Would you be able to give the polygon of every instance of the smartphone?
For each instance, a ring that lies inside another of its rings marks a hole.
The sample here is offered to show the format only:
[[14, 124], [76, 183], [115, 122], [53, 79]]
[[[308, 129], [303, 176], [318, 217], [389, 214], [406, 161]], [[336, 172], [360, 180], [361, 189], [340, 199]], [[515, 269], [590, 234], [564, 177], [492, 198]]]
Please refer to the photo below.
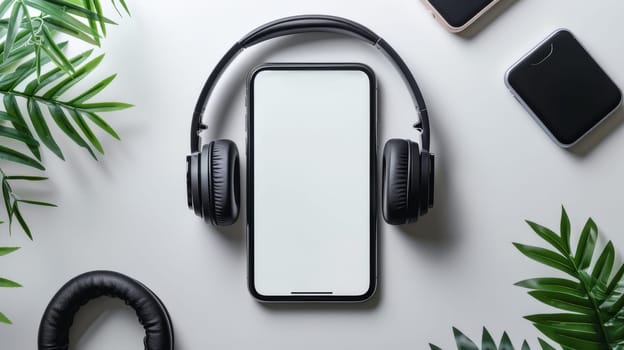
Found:
[[422, 0], [435, 17], [445, 28], [451, 32], [457, 33], [464, 30], [495, 5], [500, 0]]
[[375, 75], [371, 69], [362, 64], [265, 64], [253, 70], [247, 82], [247, 226], [248, 248], [248, 286], [252, 295], [262, 302], [364, 302], [374, 294], [377, 277], [377, 179], [376, 175], [377, 153], [377, 100]]
[[556, 143], [565, 148], [573, 146], [617, 109], [622, 104], [622, 94], [619, 88], [568, 29], [559, 29], [550, 35], [511, 67], [505, 75], [505, 82], [512, 94]]

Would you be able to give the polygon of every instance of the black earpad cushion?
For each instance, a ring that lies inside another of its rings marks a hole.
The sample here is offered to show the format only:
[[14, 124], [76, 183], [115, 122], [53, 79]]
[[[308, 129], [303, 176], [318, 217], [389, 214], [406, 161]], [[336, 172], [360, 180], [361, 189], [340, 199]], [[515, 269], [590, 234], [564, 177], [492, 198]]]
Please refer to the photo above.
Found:
[[423, 190], [420, 184], [422, 167], [419, 156], [420, 152], [418, 143], [414, 142], [408, 140], [410, 147], [410, 173], [408, 191], [408, 201], [409, 205], [407, 215], [405, 219], [405, 223], [413, 223], [417, 221], [420, 215], [419, 200]]
[[382, 209], [384, 218], [386, 222], [392, 225], [398, 225], [407, 223], [416, 219], [418, 211], [413, 205], [415, 203], [413, 199], [418, 197], [418, 179], [420, 172], [418, 161], [414, 162], [414, 155], [418, 156], [418, 145], [408, 140], [392, 139], [387, 142], [384, 147], [382, 177]]
[[421, 171], [420, 178], [420, 185], [421, 193], [419, 197], [419, 208], [421, 216], [426, 214], [433, 203], [433, 184], [431, 181], [433, 173], [433, 169], [432, 158], [428, 152], [423, 150], [420, 156]]
[[428, 208], [430, 209], [434, 207], [435, 199], [434, 201], [435, 195], [434, 197], [435, 190], [434, 192], [435, 186], [435, 157], [433, 154], [429, 154], [430, 163], [429, 184], [429, 197]]
[[68, 350], [69, 331], [75, 315], [81, 306], [93, 299], [103, 296], [115, 297], [123, 300], [136, 311], [138, 317], [146, 332], [144, 342], [146, 350], [172, 350], [174, 345], [173, 327], [166, 308], [154, 293], [140, 283], [127, 276], [111, 271], [93, 271], [78, 276], [66, 283], [56, 294], [50, 302], [44, 313], [40, 324], [38, 338], [38, 350]]
[[208, 144], [203, 146], [199, 156], [199, 166], [200, 186], [199, 193], [202, 205], [200, 218], [201, 217], [208, 223], [213, 223], [214, 213], [213, 215], [214, 205], [212, 198], [212, 186], [211, 163], [210, 159], [214, 142]]
[[186, 178], [187, 200], [187, 204], [189, 209], [193, 209], [193, 200], [192, 195], [193, 191], [192, 184], [192, 170], [191, 163], [193, 155], [188, 155], [186, 158], [187, 171], [186, 172]]
[[212, 143], [210, 155], [210, 171], [211, 175], [210, 184], [212, 203], [213, 207], [212, 213], [213, 223], [220, 226], [232, 225], [237, 219], [239, 214], [240, 192], [240, 177], [239, 154], [235, 143], [229, 140], [217, 140]]
[[199, 163], [199, 158], [200, 156], [197, 152], [187, 157], [187, 199], [189, 207], [193, 209], [195, 214], [202, 217], [202, 203], [200, 194], [201, 186], [201, 177]]

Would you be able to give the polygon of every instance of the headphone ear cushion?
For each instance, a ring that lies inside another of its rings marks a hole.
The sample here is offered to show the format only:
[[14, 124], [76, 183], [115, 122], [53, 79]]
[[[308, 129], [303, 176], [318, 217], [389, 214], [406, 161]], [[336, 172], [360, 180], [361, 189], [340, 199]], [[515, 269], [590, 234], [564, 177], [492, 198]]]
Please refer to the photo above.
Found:
[[419, 198], [419, 202], [420, 216], [425, 215], [428, 211], [428, 209], [433, 207], [434, 201], [434, 156], [426, 151], [423, 150], [420, 156], [421, 169], [420, 180], [421, 195]]
[[186, 176], [187, 194], [187, 203], [189, 208], [192, 209], [197, 216], [203, 217], [202, 212], [201, 184], [200, 165], [199, 163], [200, 159], [200, 153], [193, 153], [187, 157], [187, 172]]
[[419, 149], [417, 144], [408, 140], [392, 139], [385, 144], [383, 156], [382, 183], [382, 209], [384, 218], [387, 223], [393, 225], [398, 225], [412, 222], [416, 220], [418, 216], [418, 205], [420, 168], [418, 159]]
[[208, 166], [210, 173], [210, 179], [211, 215], [212, 221], [215, 225], [222, 226], [232, 225], [237, 219], [239, 214], [240, 192], [240, 177], [239, 154], [235, 143], [229, 140], [218, 140], [211, 142]]
[[50, 302], [43, 314], [38, 333], [38, 350], [67, 350], [69, 346], [69, 332], [75, 315], [81, 306], [92, 300], [104, 295], [118, 298], [123, 300], [135, 310], [140, 322], [145, 329], [146, 335], [144, 339], [145, 350], [174, 350], [174, 339], [173, 326], [167, 310], [164, 305], [156, 295], [141, 283], [127, 276], [111, 271], [93, 271], [78, 276], [66, 283], [56, 294]]

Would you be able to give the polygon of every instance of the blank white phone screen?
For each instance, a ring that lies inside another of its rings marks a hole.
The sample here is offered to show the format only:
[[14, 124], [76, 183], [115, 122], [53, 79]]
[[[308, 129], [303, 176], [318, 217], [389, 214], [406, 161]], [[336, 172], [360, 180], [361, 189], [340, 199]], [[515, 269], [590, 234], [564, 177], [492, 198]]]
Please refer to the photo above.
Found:
[[251, 148], [254, 166], [250, 173], [254, 188], [249, 194], [253, 196], [253, 226], [249, 229], [253, 237], [253, 258], [250, 262], [254, 276], [253, 287], [258, 294], [265, 296], [325, 295], [330, 296], [360, 296], [368, 292], [371, 285], [371, 231], [371, 167], [371, 117], [371, 87], [374, 83], [363, 70], [273, 70], [269, 68], [257, 72], [252, 80]]

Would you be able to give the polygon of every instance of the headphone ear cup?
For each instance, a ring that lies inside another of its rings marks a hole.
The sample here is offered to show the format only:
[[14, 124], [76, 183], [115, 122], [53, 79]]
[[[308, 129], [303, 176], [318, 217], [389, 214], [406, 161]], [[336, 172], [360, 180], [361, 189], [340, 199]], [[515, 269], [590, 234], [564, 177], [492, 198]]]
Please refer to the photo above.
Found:
[[240, 192], [240, 175], [239, 154], [235, 143], [229, 140], [218, 140], [210, 143], [207, 150], [208, 158], [206, 169], [210, 174], [206, 194], [210, 199], [210, 205], [206, 210], [210, 215], [210, 219], [213, 224], [220, 226], [225, 226], [233, 224], [237, 219], [239, 214]]
[[416, 221], [419, 212], [418, 208], [420, 167], [418, 158], [419, 152], [418, 144], [408, 140], [392, 139], [387, 142], [384, 147], [382, 177], [382, 209], [384, 218], [387, 223], [393, 225], [398, 225]]

